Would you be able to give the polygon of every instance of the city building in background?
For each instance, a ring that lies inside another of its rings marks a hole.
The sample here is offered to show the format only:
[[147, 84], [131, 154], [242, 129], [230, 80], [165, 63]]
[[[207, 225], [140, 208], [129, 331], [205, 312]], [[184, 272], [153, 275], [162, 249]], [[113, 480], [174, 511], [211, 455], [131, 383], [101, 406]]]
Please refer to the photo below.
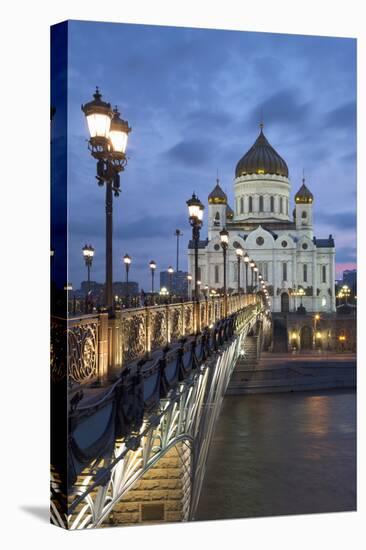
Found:
[[[229, 206], [227, 196], [221, 187], [218, 179], [213, 191], [208, 195], [208, 238], [199, 242], [199, 277], [201, 284], [217, 289], [222, 288], [224, 272], [220, 242], [220, 231], [225, 227], [229, 233], [227, 268], [227, 288], [236, 291], [238, 274], [236, 248], [242, 248], [254, 261], [268, 288], [271, 299], [272, 312], [285, 312], [295, 311], [300, 307], [310, 312], [334, 312], [336, 308], [335, 287], [335, 246], [333, 237], [317, 238], [314, 234], [313, 214], [314, 196], [303, 179], [300, 187], [295, 196], [295, 206], [293, 210], [290, 204], [291, 183], [287, 164], [265, 138], [262, 123], [260, 132], [254, 144], [236, 164], [234, 184], [234, 210]], [[191, 240], [188, 251], [189, 271], [193, 274], [194, 246]], [[245, 283], [246, 270], [242, 261], [240, 279]], [[249, 269], [248, 285], [253, 286]]]
[[160, 272], [160, 288], [164, 287], [168, 290], [170, 294], [177, 296], [187, 297], [188, 293], [188, 284], [187, 277], [188, 273], [185, 271], [181, 271], [170, 273], [166, 270]]

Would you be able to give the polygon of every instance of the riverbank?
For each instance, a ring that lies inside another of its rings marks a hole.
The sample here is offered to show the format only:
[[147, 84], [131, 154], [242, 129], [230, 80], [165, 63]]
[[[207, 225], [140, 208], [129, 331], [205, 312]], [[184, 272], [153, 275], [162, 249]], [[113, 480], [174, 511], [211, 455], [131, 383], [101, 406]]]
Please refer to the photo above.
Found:
[[356, 389], [356, 355], [351, 353], [343, 354], [320, 352], [288, 354], [264, 353], [256, 365], [248, 364], [245, 357], [239, 360], [234, 371], [227, 391], [228, 395], [284, 392], [311, 391], [333, 389]]

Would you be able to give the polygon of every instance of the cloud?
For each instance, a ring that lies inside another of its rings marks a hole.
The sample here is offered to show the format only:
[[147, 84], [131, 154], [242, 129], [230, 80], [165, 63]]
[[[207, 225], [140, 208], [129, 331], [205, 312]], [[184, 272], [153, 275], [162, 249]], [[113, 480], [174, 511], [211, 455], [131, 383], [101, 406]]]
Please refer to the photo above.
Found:
[[296, 88], [284, 89], [272, 94], [260, 103], [258, 103], [249, 116], [249, 122], [258, 124], [263, 118], [264, 124], [277, 125], [295, 125], [299, 126], [300, 122], [308, 119], [311, 111], [311, 102], [306, 102], [301, 100], [301, 91]]
[[332, 212], [326, 211], [324, 212], [318, 212], [317, 215], [318, 219], [321, 220], [322, 225], [332, 225], [340, 230], [348, 230], [350, 229], [355, 230], [357, 221], [356, 212]]
[[192, 168], [204, 165], [213, 156], [212, 152], [214, 148], [212, 142], [209, 140], [205, 141], [193, 140], [191, 141], [181, 141], [165, 152], [164, 155], [169, 161], [176, 161], [188, 168]]
[[344, 104], [331, 111], [325, 115], [324, 119], [324, 123], [327, 128], [332, 129], [354, 129], [356, 124], [356, 103], [353, 101]]

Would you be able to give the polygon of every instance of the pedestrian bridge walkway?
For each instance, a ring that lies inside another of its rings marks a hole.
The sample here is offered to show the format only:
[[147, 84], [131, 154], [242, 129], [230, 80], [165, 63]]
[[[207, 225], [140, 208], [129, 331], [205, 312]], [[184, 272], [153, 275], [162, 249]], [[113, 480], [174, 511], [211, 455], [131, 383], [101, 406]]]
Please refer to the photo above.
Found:
[[[60, 418], [58, 431], [54, 431], [52, 446], [51, 517], [53, 523], [71, 529], [99, 526], [114, 523], [135, 523], [147, 521], [182, 521], [194, 518], [204, 474], [207, 455], [213, 432], [232, 372], [240, 355], [245, 353], [246, 339], [255, 333], [262, 347], [270, 335], [270, 312], [259, 295], [237, 295], [198, 303], [193, 302], [133, 310], [117, 311], [112, 318], [106, 313], [67, 320], [56, 318], [52, 319], [52, 419]], [[68, 351], [67, 366], [60, 359], [64, 350]], [[68, 415], [68, 426], [62, 421], [64, 413]], [[175, 478], [170, 478], [174, 469]]]

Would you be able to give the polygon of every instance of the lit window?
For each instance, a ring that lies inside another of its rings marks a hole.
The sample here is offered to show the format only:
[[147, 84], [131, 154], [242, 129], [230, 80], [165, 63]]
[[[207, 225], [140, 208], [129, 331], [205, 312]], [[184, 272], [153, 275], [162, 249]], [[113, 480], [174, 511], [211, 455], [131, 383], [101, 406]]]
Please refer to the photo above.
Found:
[[219, 283], [219, 267], [220, 266], [216, 265], [214, 267], [214, 277], [215, 283]]
[[287, 281], [287, 263], [283, 263], [282, 266], [282, 279], [283, 281]]

